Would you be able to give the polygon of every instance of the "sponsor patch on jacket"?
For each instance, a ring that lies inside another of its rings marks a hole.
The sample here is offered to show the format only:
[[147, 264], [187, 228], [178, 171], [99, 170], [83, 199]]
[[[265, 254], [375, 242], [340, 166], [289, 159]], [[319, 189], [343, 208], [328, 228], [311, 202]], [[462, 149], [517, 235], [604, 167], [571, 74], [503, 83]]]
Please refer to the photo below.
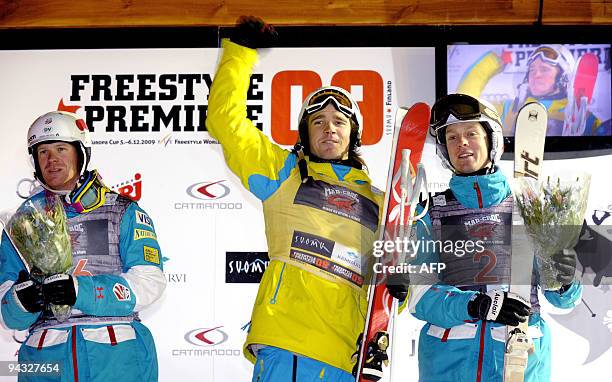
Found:
[[127, 287], [119, 283], [115, 283], [113, 287], [113, 292], [118, 301], [127, 301], [131, 300], [131, 296], [130, 289]]
[[446, 198], [444, 194], [442, 194], [433, 197], [433, 204], [437, 206], [446, 206]]
[[135, 229], [134, 232], [134, 240], [147, 239], [157, 240], [155, 232], [147, 230], [141, 229]]
[[299, 231], [294, 231], [291, 245], [292, 247], [316, 253], [316, 254], [331, 258], [334, 248], [335, 242], [319, 236]]
[[159, 250], [158, 249], [146, 246], [143, 246], [143, 252], [144, 260], [151, 263], [160, 264]]
[[291, 249], [290, 254], [290, 258], [296, 261], [311, 265], [323, 271], [346, 280], [359, 287], [363, 286], [364, 278], [360, 274], [333, 262], [331, 260], [308, 253], [294, 249]]
[[118, 194], [112, 193], [107, 193], [105, 196], [105, 200], [104, 205], [107, 206], [112, 205], [110, 206], [115, 205], [117, 200]]
[[151, 218], [145, 213], [141, 211], [136, 210], [135, 212], [135, 216], [137, 224], [143, 225], [153, 229], [153, 224]]
[[357, 250], [345, 246], [320, 236], [299, 231], [294, 231], [291, 246], [296, 249], [307, 251], [311, 253], [331, 259], [334, 262], [344, 267], [356, 272], [361, 273], [361, 257]]
[[331, 184], [323, 181], [310, 179], [307, 183], [301, 184], [295, 197], [294, 203], [311, 207], [331, 213], [357, 222], [372, 231], [376, 231], [378, 224], [378, 218], [379, 208], [376, 203], [362, 195], [345, 187]]
[[[109, 236], [109, 220], [105, 218], [101, 218], [97, 216], [97, 212], [80, 215], [79, 219], [70, 219], [68, 222], [68, 227], [71, 243], [71, 247], [73, 256], [108, 256], [109, 252], [108, 238]], [[83, 218], [94, 219], [84, 221]]]

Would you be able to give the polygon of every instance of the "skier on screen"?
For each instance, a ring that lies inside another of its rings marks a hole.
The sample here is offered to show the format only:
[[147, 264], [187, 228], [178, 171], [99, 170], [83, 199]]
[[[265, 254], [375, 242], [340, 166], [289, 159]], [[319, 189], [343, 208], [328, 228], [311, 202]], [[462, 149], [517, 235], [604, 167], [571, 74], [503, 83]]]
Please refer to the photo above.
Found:
[[[548, 110], [548, 136], [564, 136], [564, 126], [568, 104], [573, 98], [573, 89], [571, 88], [576, 62], [570, 51], [560, 44], [551, 44], [538, 46], [529, 56], [527, 60], [527, 71], [523, 79], [517, 87], [516, 97], [495, 105], [500, 113], [504, 128], [503, 132], [506, 137], [514, 134], [516, 116], [521, 107], [528, 102], [537, 101], [543, 104]], [[493, 80], [494, 76], [502, 72], [508, 61], [504, 61], [498, 53], [490, 51], [478, 59], [463, 76], [457, 87], [457, 92], [479, 97], [488, 82]], [[583, 135], [605, 135], [605, 127], [599, 119], [591, 112], [587, 110]]]
[[247, 92], [253, 67], [258, 59], [257, 48], [269, 46], [275, 39], [275, 31], [258, 18], [241, 18], [233, 36], [222, 42], [223, 54], [210, 92], [206, 125], [210, 135], [219, 140], [229, 167], [241, 180], [243, 185], [262, 201], [270, 262], [262, 278], [252, 313], [251, 324], [244, 348], [245, 357], [255, 364], [252, 381], [299, 381], [306, 380], [353, 381], [351, 356], [355, 342], [363, 328], [367, 302], [366, 267], [380, 218], [383, 193], [373, 187], [358, 151], [362, 128], [359, 108], [348, 91], [327, 85], [306, 96], [299, 118], [299, 140], [293, 150], [285, 150], [273, 143], [247, 119], [246, 108]]
[[[548, 327], [541, 317], [536, 281], [532, 281], [531, 307], [519, 296], [508, 291], [510, 277], [511, 233], [513, 199], [508, 181], [498, 166], [503, 150], [502, 122], [492, 105], [464, 94], [451, 94], [438, 100], [431, 110], [430, 131], [436, 140], [437, 152], [444, 166], [453, 172], [448, 189], [435, 195], [430, 199], [428, 212], [424, 219], [426, 231], [421, 224], [416, 225], [418, 238], [460, 243], [482, 241], [483, 249], [459, 253], [446, 246], [419, 252], [416, 262], [444, 262], [447, 268], [437, 276], [418, 274], [411, 275], [411, 291], [407, 304], [409, 311], [417, 318], [427, 322], [421, 331], [418, 350], [420, 382], [446, 381], [461, 382], [473, 381], [502, 382], [504, 363], [506, 326], [529, 320], [529, 333], [535, 344], [535, 351], [529, 355], [525, 381], [532, 382], [550, 381], [550, 337]], [[560, 253], [553, 257], [559, 273], [558, 279], [563, 285], [560, 290], [544, 291], [545, 298], [557, 308], [571, 308], [580, 297], [582, 286], [574, 281], [576, 258]]]

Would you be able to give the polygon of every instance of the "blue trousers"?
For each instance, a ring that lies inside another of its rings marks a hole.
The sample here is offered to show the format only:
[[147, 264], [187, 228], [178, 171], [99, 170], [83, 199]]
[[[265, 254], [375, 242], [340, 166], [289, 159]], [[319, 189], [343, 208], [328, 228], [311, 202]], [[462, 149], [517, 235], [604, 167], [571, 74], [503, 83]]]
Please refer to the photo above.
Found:
[[353, 382], [354, 378], [351, 374], [343, 370], [322, 362], [306, 357], [298, 355], [286, 350], [268, 346], [258, 350], [257, 358], [253, 374], [252, 382]]

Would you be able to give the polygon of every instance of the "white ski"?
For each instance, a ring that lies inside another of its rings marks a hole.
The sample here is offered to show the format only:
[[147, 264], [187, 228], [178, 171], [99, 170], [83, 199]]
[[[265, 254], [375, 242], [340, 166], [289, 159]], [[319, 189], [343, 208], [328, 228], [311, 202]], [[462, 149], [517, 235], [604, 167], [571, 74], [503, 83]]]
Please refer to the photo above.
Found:
[[[527, 176], [538, 179], [542, 171], [544, 148], [547, 126], [547, 111], [543, 105], [537, 102], [531, 102], [522, 107], [517, 116], [515, 134], [515, 143], [514, 174], [515, 178]], [[519, 295], [528, 303], [530, 302], [532, 272], [533, 274], [534, 251], [532, 246], [529, 242], [523, 220], [518, 210], [518, 204], [515, 200], [513, 212], [511, 269], [510, 284], [510, 291]], [[533, 344], [528, 335], [528, 320], [516, 327], [507, 326], [506, 343], [506, 352], [504, 362], [504, 382], [523, 382], [529, 353], [533, 351]]]

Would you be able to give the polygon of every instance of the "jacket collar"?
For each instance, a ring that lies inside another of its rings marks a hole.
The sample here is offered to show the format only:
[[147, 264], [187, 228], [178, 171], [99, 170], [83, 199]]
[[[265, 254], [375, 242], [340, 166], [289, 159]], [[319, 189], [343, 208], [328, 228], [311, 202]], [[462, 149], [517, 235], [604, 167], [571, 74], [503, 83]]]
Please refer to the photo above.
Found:
[[500, 169], [496, 165], [494, 173], [484, 175], [466, 176], [459, 176], [453, 175], [449, 184], [451, 190], [458, 201], [464, 206], [470, 208], [485, 208], [499, 204], [510, 195], [511, 191], [506, 177]]

